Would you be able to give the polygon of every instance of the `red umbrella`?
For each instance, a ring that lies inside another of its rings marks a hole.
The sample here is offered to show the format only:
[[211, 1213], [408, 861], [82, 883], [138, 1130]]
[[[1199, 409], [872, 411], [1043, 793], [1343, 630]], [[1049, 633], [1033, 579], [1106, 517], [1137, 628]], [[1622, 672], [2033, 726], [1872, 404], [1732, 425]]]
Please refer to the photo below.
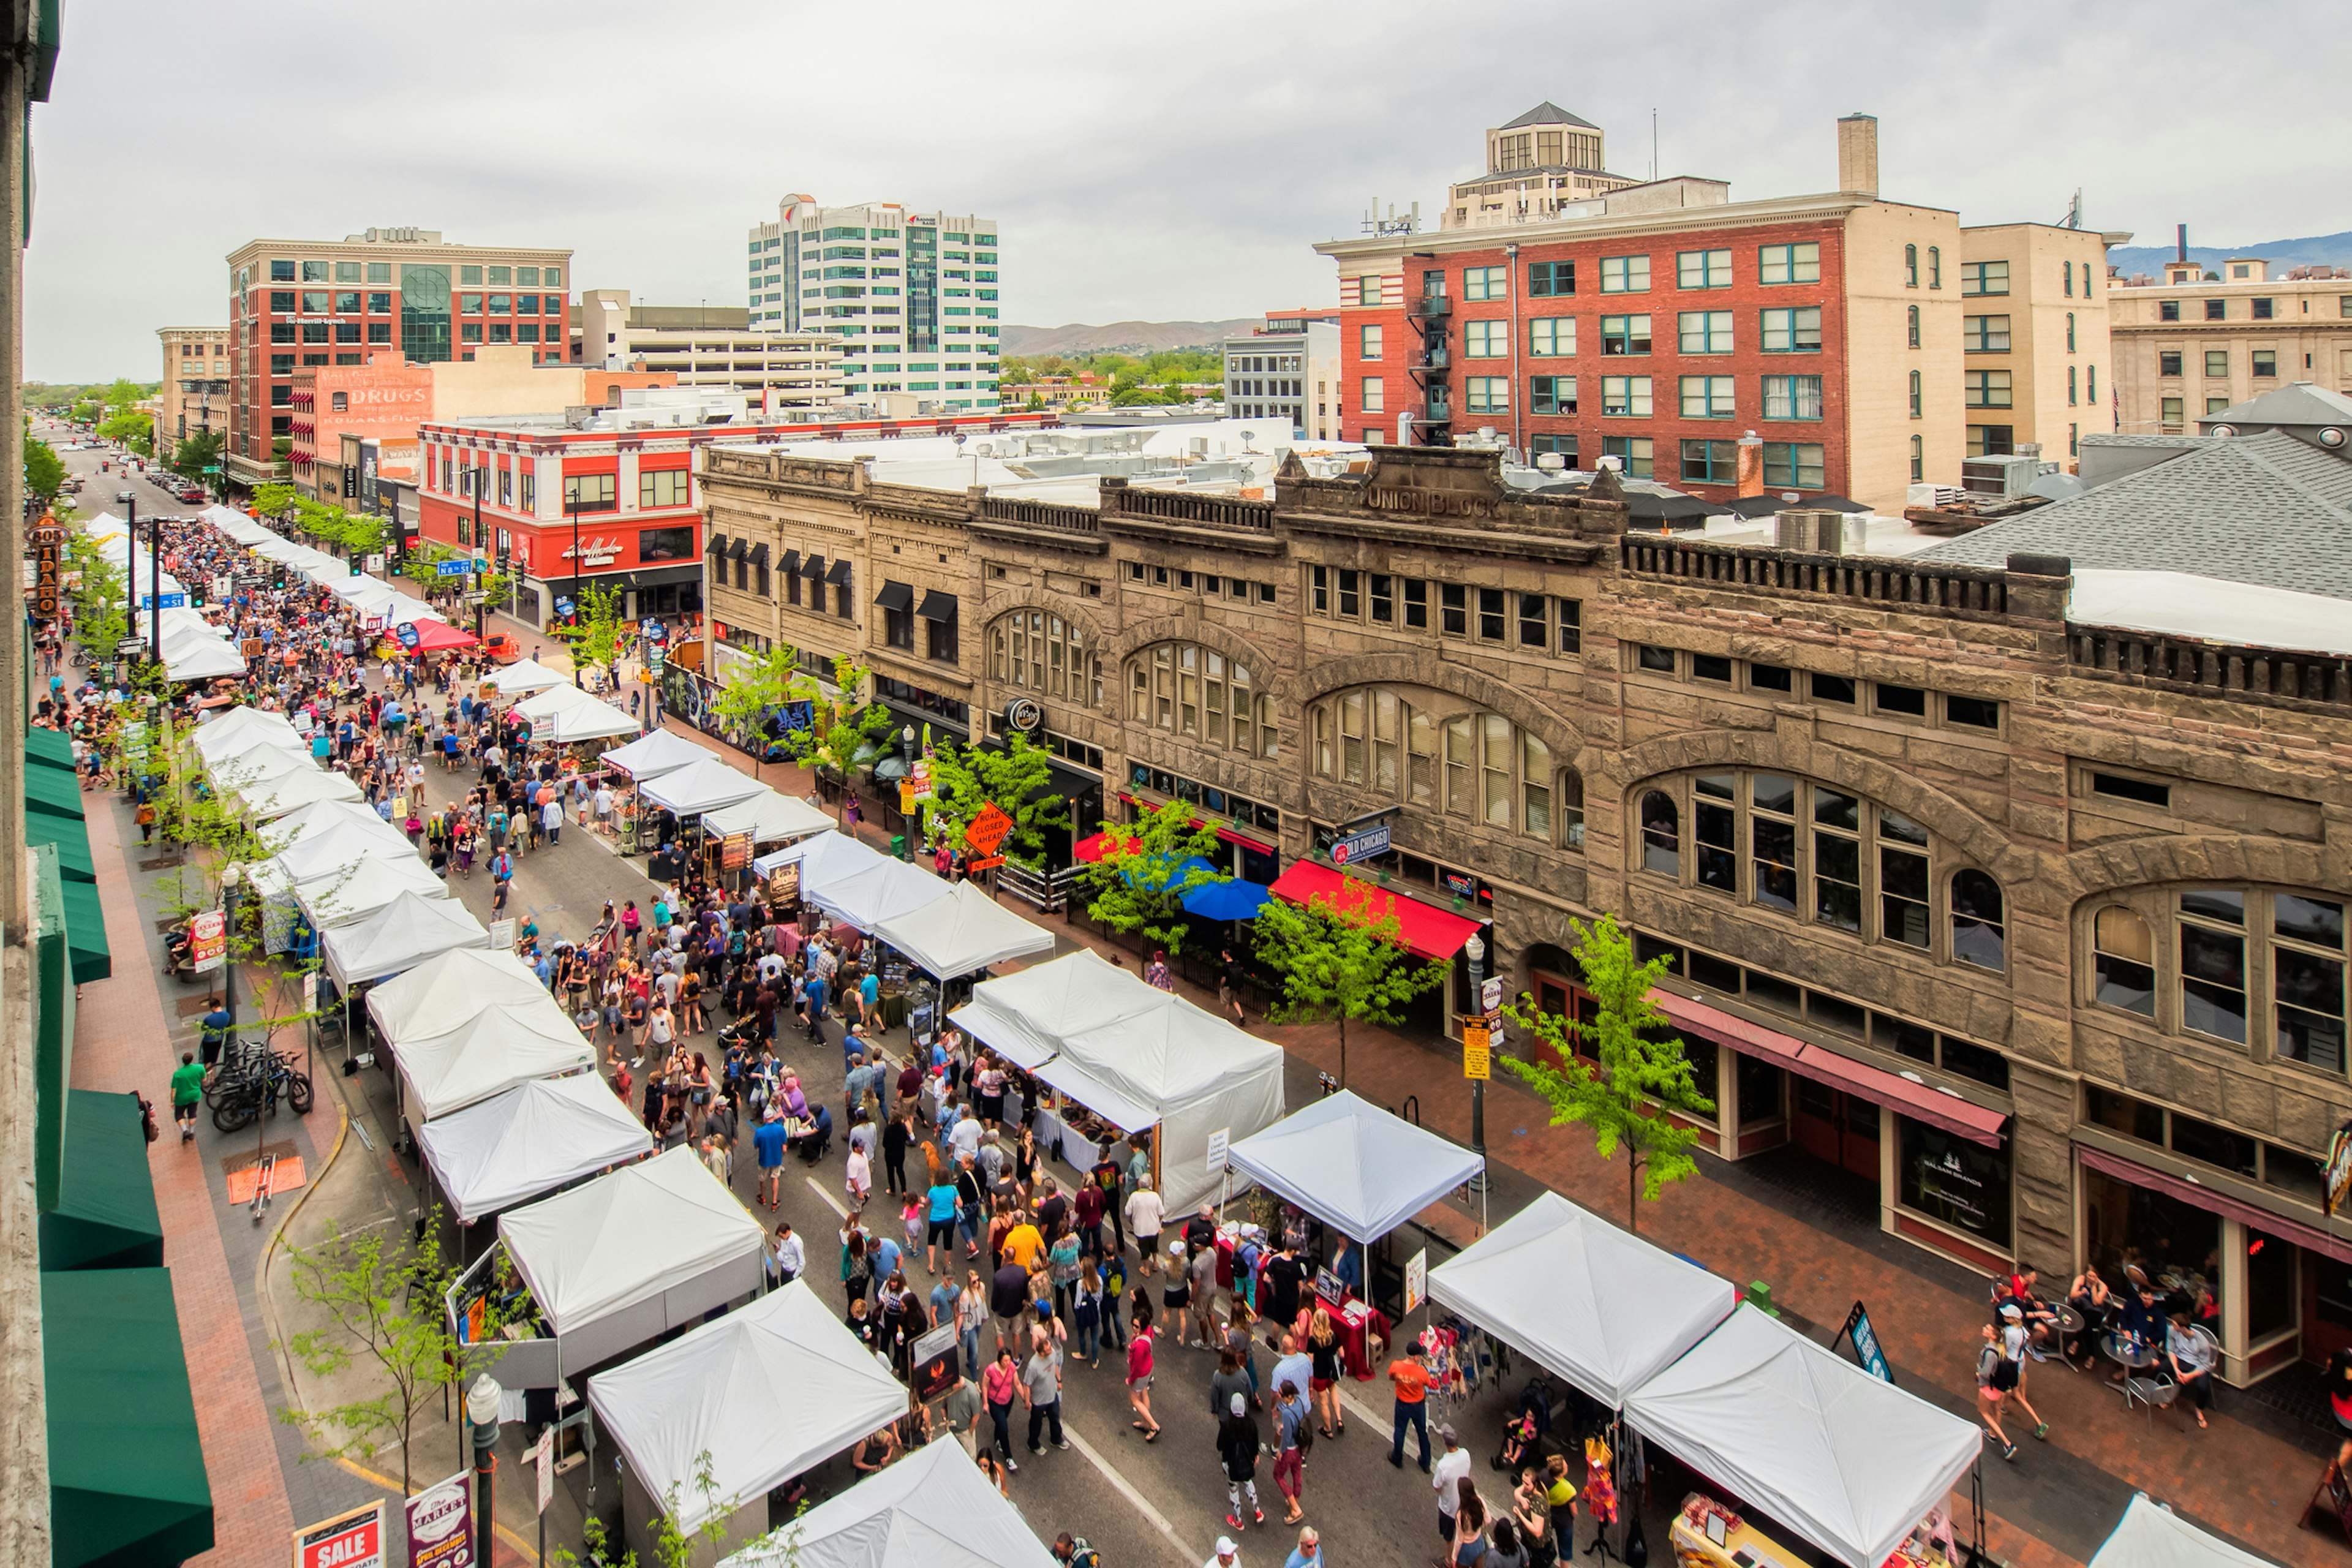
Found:
[[478, 639], [470, 634], [443, 622], [420, 619], [414, 623], [417, 639], [414, 652], [434, 652], [477, 646]]

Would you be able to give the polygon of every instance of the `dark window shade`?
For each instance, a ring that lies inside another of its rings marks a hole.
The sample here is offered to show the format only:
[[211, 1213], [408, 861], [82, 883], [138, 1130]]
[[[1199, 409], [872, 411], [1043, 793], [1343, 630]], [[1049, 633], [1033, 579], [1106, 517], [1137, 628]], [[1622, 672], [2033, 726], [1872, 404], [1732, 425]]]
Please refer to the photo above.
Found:
[[713, 556], [721, 556], [725, 554], [729, 544], [727, 537], [714, 532], [709, 535], [707, 545], [707, 553]]
[[764, 542], [751, 546], [749, 557], [750, 563], [762, 570], [766, 569], [770, 562], [770, 546]]
[[906, 611], [912, 603], [913, 592], [911, 585], [901, 583], [887, 581], [874, 602], [879, 607], [894, 613]]
[[796, 550], [789, 550], [784, 552], [778, 569], [783, 574], [797, 574], [801, 563], [801, 553]]
[[822, 580], [825, 573], [825, 560], [821, 554], [812, 553], [802, 562], [799, 570], [801, 575], [813, 579]]
[[845, 558], [836, 560], [825, 574], [824, 579], [827, 583], [839, 586], [846, 586], [851, 580], [853, 563]]
[[727, 558], [731, 561], [742, 562], [748, 558], [748, 541], [739, 537], [730, 542], [727, 553]]
[[928, 591], [917, 613], [922, 618], [936, 622], [952, 622], [957, 618], [958, 602], [955, 595], [936, 589]]

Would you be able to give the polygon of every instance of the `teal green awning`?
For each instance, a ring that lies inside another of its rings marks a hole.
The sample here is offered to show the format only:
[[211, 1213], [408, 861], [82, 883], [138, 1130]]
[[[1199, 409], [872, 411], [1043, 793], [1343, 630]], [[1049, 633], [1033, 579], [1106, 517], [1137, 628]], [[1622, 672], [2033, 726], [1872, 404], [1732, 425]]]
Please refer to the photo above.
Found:
[[74, 763], [70, 740], [65, 733], [57, 731], [39, 728], [27, 729], [26, 739], [26, 754], [29, 761], [52, 765], [73, 773]]
[[42, 767], [21, 769], [27, 814], [37, 812], [82, 819], [85, 816], [82, 793], [73, 774], [52, 768]]
[[94, 883], [68, 879], [61, 882], [67, 926], [67, 942], [72, 976], [76, 984], [111, 976], [110, 953], [100, 898]]
[[40, 1267], [45, 1272], [95, 1268], [161, 1268], [164, 1248], [138, 1102], [131, 1094], [75, 1089], [68, 1091], [60, 1191], [55, 1206], [39, 1216]]
[[168, 1268], [113, 1268], [43, 1274], [42, 1319], [54, 1568], [129, 1568], [132, 1564], [183, 1562], [215, 1546], [214, 1511]]
[[26, 819], [26, 835], [27, 845], [50, 845], [57, 848], [60, 876], [67, 879], [85, 883], [95, 882], [94, 865], [88, 840], [86, 825], [82, 819], [40, 813], [28, 813]]

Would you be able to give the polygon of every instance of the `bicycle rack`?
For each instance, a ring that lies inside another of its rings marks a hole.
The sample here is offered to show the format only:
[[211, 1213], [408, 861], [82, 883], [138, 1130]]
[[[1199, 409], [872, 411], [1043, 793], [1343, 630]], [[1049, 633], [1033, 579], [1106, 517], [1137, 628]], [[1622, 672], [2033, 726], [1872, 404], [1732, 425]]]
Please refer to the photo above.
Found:
[[1408, 1094], [1399, 1107], [1397, 1113], [1401, 1119], [1418, 1126], [1422, 1124], [1421, 1108], [1417, 1093]]

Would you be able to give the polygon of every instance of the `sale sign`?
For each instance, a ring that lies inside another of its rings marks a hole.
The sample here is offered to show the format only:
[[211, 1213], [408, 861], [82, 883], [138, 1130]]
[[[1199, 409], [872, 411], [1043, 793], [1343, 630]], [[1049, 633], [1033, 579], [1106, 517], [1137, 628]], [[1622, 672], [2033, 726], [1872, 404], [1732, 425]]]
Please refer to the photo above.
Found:
[[294, 1532], [293, 1568], [384, 1568], [383, 1531], [384, 1504], [380, 1501]]

